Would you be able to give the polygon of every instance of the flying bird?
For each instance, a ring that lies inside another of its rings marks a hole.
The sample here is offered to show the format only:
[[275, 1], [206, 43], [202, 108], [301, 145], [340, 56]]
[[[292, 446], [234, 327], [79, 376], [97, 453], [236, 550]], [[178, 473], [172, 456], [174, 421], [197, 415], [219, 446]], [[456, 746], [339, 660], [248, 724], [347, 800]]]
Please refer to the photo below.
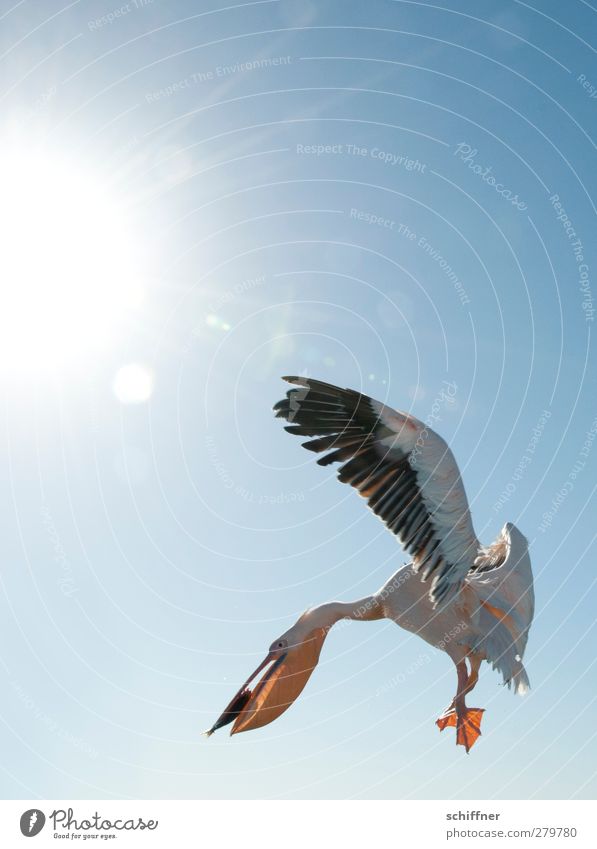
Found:
[[413, 559], [400, 569], [373, 595], [351, 602], [330, 602], [306, 611], [291, 628], [273, 642], [267, 655], [206, 734], [233, 722], [231, 735], [261, 727], [279, 717], [301, 693], [318, 662], [323, 643], [332, 625], [343, 619], [366, 621], [388, 618], [446, 653], [455, 665], [458, 684], [454, 698], [435, 723], [441, 729], [456, 727], [456, 743], [469, 751], [480, 734], [483, 709], [467, 707], [465, 699], [477, 683], [481, 662], [488, 661], [515, 693], [525, 694], [530, 684], [522, 661], [534, 610], [533, 580], [527, 540], [514, 524], [506, 523], [493, 544], [484, 547], [476, 537], [459, 469], [447, 443], [429, 427], [411, 415], [393, 409], [361, 393], [305, 377], [284, 377], [293, 387], [274, 407], [277, 416], [288, 421], [285, 431], [307, 438], [302, 447], [321, 455], [317, 462], [321, 467], [340, 462], [337, 479], [355, 488]]

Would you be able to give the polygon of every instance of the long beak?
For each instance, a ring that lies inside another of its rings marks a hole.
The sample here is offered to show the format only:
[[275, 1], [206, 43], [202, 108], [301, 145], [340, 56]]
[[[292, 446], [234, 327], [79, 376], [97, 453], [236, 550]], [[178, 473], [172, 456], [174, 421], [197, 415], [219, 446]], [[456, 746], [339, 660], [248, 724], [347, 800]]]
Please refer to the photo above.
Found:
[[[304, 688], [318, 661], [325, 634], [322, 628], [310, 634], [302, 643], [289, 647], [285, 653], [280, 655], [270, 653], [240, 689], [211, 729], [207, 732], [208, 736], [221, 727], [234, 721], [231, 734], [237, 733], [261, 727], [271, 722], [282, 714], [295, 700]], [[267, 666], [270, 666], [251, 692], [248, 686]]]
[[264, 660], [250, 676], [224, 710], [218, 719], [210, 729], [205, 732], [206, 736], [210, 736], [218, 729], [232, 722], [237, 718], [252, 696], [252, 692], [248, 686], [253, 680], [260, 673], [271, 663], [275, 660], [275, 656], [270, 652]]

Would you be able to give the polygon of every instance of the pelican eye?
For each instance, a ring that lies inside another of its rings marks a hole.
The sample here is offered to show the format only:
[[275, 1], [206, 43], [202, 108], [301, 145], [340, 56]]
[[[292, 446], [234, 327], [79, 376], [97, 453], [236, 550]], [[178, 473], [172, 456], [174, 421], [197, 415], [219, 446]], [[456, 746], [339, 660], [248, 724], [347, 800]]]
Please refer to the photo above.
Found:
[[280, 649], [287, 648], [288, 644], [286, 640], [281, 640], [276, 643], [276, 648]]

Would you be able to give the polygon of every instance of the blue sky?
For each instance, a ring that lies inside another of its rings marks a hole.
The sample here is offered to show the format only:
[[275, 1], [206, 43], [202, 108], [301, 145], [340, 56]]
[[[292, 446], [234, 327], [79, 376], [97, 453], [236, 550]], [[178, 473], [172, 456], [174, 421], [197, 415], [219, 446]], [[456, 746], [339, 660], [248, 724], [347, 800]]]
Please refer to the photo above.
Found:
[[[597, 464], [593, 299], [596, 289], [594, 128], [597, 92], [593, 10], [589, 3], [302, 2], [275, 0], [223, 8], [204, 2], [78, 2], [67, 4], [8, 3], [2, 11], [2, 130], [27, 150], [61, 157], [108, 187], [131, 223], [146, 296], [101, 347], [83, 355], [74, 345], [59, 369], [21, 369], [5, 353], [0, 621], [2, 793], [7, 798], [590, 798], [595, 796], [595, 618], [594, 483]], [[505, 521], [514, 521], [530, 539], [538, 607], [526, 659], [533, 690], [517, 700], [487, 667], [471, 703], [486, 708], [483, 738], [467, 758], [433, 722], [453, 696], [456, 678], [449, 658], [388, 622], [352, 624], [330, 633], [318, 668], [301, 699], [276, 723], [247, 735], [200, 737], [275, 639], [310, 604], [369, 595], [406, 559], [395, 540], [330, 470], [320, 469], [270, 414], [285, 388], [279, 375], [301, 373], [357, 389], [426, 420], [449, 382], [455, 402], [440, 401], [441, 431], [459, 461], [479, 537], [489, 543]], [[153, 393], [144, 403], [124, 404], [112, 390], [116, 372], [134, 362], [153, 378]], [[92, 231], [89, 266], [110, 254], [111, 242], [100, 227]]]

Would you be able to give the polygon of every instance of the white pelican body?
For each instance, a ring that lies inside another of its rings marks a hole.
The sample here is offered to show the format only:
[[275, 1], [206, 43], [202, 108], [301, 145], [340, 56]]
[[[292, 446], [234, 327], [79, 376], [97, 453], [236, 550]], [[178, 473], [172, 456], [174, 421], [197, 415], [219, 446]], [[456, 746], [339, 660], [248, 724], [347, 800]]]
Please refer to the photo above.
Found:
[[[267, 656], [207, 733], [233, 721], [232, 734], [263, 726], [282, 714], [302, 691], [316, 665], [327, 633], [341, 619], [365, 621], [387, 618], [447, 653], [456, 666], [458, 685], [454, 700], [436, 722], [440, 729], [456, 726], [456, 742], [469, 750], [480, 734], [482, 709], [466, 707], [465, 697], [477, 683], [480, 664], [485, 660], [501, 673], [504, 681], [522, 695], [530, 686], [522, 661], [534, 610], [533, 581], [526, 537], [512, 524], [507, 523], [491, 546], [483, 547], [476, 538], [458, 468], [450, 449], [438, 435], [410, 415], [393, 410], [361, 394], [307, 378], [284, 378], [298, 387], [273, 408], [290, 423], [289, 432], [314, 437], [302, 445], [316, 453], [328, 452], [318, 461], [321, 466], [341, 461], [338, 478], [356, 488], [414, 559], [395, 573], [377, 593], [354, 602], [330, 602], [306, 611], [292, 627], [272, 644]], [[248, 685], [264, 671], [252, 691]]]
[[521, 659], [524, 652], [532, 610], [529, 588], [533, 584], [526, 540], [514, 525], [508, 523], [502, 532], [505, 545], [509, 546], [509, 554], [503, 566], [466, 577], [457, 595], [440, 609], [434, 609], [428, 591], [411, 563], [395, 573], [374, 598], [378, 599], [385, 618], [391, 619], [404, 629], [416, 634], [433, 646], [443, 650], [457, 663], [472, 655], [488, 660], [502, 673], [505, 682], [514, 684], [515, 692], [525, 693], [529, 686], [528, 681]]

